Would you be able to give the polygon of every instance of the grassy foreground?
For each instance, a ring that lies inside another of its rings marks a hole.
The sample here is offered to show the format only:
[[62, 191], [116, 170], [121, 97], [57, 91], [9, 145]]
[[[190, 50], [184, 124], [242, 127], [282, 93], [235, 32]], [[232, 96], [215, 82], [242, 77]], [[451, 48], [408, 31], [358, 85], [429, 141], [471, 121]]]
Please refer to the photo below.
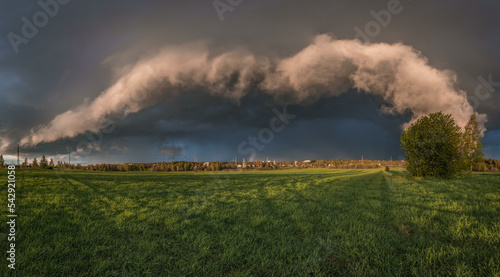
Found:
[[[262, 172], [202, 173], [81, 172], [17, 170], [16, 204], [18, 217], [16, 276], [327, 276], [366, 275], [381, 276], [438, 276], [445, 275], [468, 276], [500, 276], [500, 174], [476, 174], [472, 177], [454, 180], [407, 180], [394, 171], [388, 173], [378, 170], [333, 170], [312, 169]], [[7, 266], [7, 225], [2, 224], [0, 237], [3, 255], [0, 272], [2, 276], [15, 276]], [[7, 203], [6, 171], [0, 171], [3, 192], [0, 198], [0, 216], [6, 221]]]

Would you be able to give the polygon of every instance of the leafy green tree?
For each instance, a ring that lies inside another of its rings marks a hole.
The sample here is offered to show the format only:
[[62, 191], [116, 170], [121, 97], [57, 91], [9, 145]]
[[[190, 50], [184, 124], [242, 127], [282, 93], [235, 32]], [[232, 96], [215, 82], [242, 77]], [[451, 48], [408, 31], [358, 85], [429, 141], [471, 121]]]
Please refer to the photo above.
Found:
[[484, 153], [482, 150], [483, 146], [480, 140], [483, 136], [481, 131], [479, 128], [479, 124], [477, 119], [477, 115], [474, 113], [471, 117], [464, 129], [463, 138], [463, 144], [464, 164], [467, 169], [471, 173], [474, 165], [480, 161], [484, 157]]
[[35, 157], [32, 163], [32, 168], [39, 168], [39, 167], [36, 157]]
[[432, 113], [419, 119], [404, 130], [401, 136], [401, 149], [405, 151], [406, 168], [411, 176], [451, 177], [463, 173], [464, 169], [463, 157], [462, 153], [463, 135], [460, 127], [456, 124], [451, 115], [446, 115], [441, 112], [436, 113]]
[[22, 165], [22, 168], [27, 168], [29, 164], [28, 158], [26, 157]]
[[54, 162], [52, 158], [51, 158], [49, 163], [49, 167], [52, 168], [54, 168]]
[[47, 167], [47, 161], [45, 155], [43, 155], [40, 161], [40, 168], [42, 169], [46, 169]]
[[0, 168], [4, 168], [5, 161], [2, 154], [0, 154]]

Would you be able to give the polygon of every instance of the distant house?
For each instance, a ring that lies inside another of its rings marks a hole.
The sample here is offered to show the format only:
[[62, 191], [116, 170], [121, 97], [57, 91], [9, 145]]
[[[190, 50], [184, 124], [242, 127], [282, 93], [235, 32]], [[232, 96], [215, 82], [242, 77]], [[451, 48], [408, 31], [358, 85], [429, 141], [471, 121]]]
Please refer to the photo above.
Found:
[[306, 163], [310, 163], [312, 161], [308, 160], [305, 160], [302, 162]]

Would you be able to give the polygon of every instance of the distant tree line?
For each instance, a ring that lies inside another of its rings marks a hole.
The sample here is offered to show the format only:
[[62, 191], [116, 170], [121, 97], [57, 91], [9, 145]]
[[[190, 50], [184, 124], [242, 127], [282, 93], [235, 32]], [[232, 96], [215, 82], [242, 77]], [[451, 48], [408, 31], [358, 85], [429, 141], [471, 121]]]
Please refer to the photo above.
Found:
[[[296, 161], [262, 161], [240, 162], [186, 162], [182, 161], [147, 163], [139, 163], [109, 164], [105, 163], [84, 165], [80, 164], [71, 164], [59, 161], [55, 164], [53, 159], [47, 160], [44, 154], [40, 159], [34, 158], [31, 162], [26, 158], [19, 168], [52, 169], [65, 169], [95, 171], [136, 171], [169, 172], [196, 171], [212, 171], [235, 170], [269, 170], [295, 168], [293, 169], [310, 168], [354, 169], [361, 169], [382, 168], [386, 166], [397, 167], [404, 167], [404, 161], [362, 160], [318, 160]], [[0, 154], [0, 162], [2, 157]]]
[[500, 160], [490, 159], [481, 159], [480, 161], [475, 164], [473, 169], [474, 171], [483, 172], [500, 172]]
[[[35, 157], [30, 163], [26, 157], [20, 168], [26, 169], [28, 168], [41, 169], [56, 169], [94, 171], [138, 171], [161, 172], [176, 172], [189, 171], [200, 172], [204, 171], [253, 170], [268, 170], [291, 169], [318, 168], [343, 169], [383, 169], [387, 167], [392, 168], [397, 167], [401, 168], [405, 167], [405, 161], [401, 160], [321, 160], [299, 161], [281, 161], [277, 162], [271, 161], [233, 162], [209, 162], [205, 163], [199, 162], [189, 162], [179, 161], [169, 162], [141, 163], [110, 164], [106, 163], [85, 165], [79, 164], [71, 164], [59, 161], [55, 164], [52, 158], [48, 160], [43, 155], [39, 160]], [[500, 160], [488, 159], [483, 159], [474, 165], [474, 171], [491, 172], [500, 172]], [[5, 163], [1, 154], [0, 157], [0, 169]]]

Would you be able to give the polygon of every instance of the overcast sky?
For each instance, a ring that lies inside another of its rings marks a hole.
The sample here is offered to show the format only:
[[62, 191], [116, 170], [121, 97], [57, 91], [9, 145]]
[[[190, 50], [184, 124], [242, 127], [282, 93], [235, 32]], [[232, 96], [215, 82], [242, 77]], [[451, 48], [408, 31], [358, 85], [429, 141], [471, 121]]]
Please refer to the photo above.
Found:
[[92, 163], [111, 162], [151, 162], [189, 159], [229, 161], [235, 158], [283, 160], [328, 159], [402, 159], [399, 142], [402, 127], [424, 113], [442, 110], [453, 114], [458, 123], [473, 110], [486, 117], [484, 142], [486, 157], [500, 159], [500, 19], [500, 2], [493, 0], [467, 1], [449, 0], [303, 1], [289, 0], [151, 1], [91, 1], [47, 0], [35, 1], [5, 0], [0, 2], [0, 151], [10, 159], [15, 154], [17, 143], [21, 142], [21, 157], [49, 156], [57, 160], [67, 159], [68, 146], [72, 153], [72, 162]]

